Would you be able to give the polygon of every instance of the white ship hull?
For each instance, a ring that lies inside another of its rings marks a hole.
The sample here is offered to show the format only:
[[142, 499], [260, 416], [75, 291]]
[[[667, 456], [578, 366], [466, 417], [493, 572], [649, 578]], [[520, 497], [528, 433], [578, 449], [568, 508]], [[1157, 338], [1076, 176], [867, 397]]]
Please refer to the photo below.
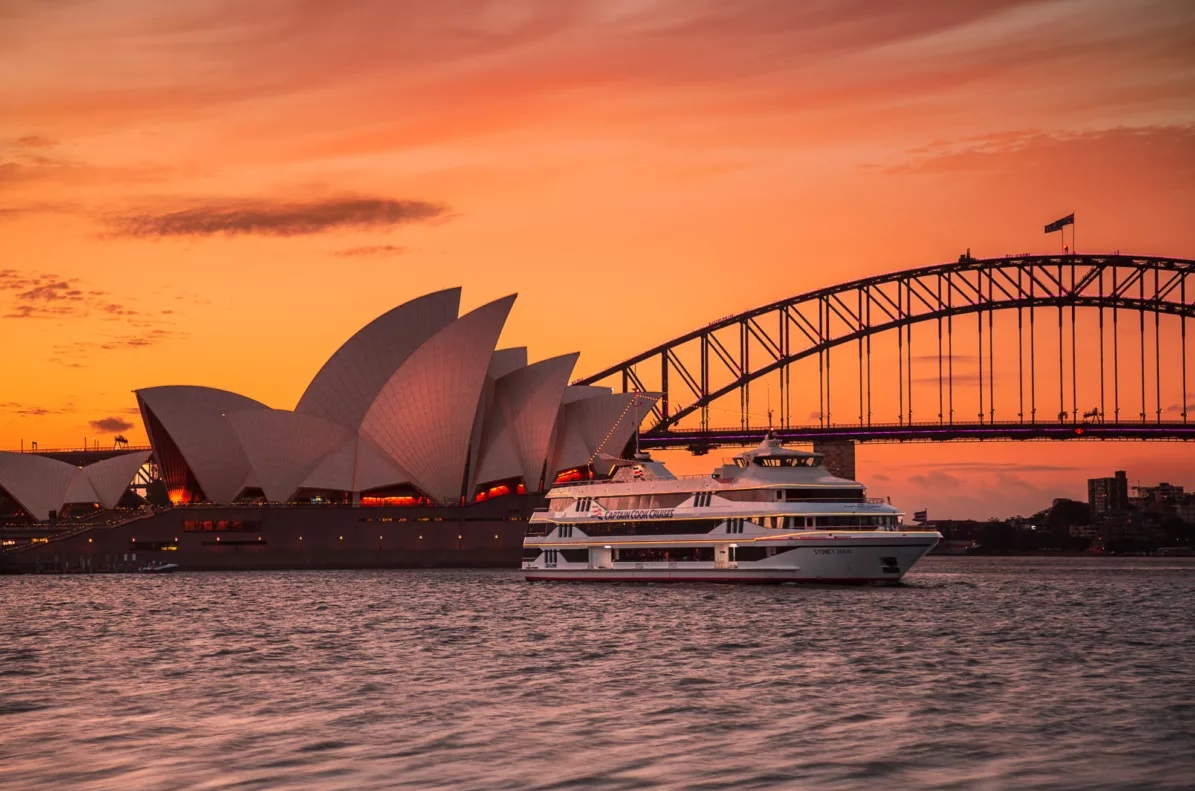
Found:
[[557, 562], [553, 564], [540, 561], [524, 564], [525, 578], [532, 581], [620, 582], [702, 582], [770, 584], [790, 583], [891, 584], [899, 582], [913, 565], [938, 543], [938, 533], [909, 533], [877, 532], [830, 538], [803, 537], [792, 541], [768, 541], [777, 554], [756, 561], [674, 562], [642, 562], [622, 563], [611, 561], [609, 552], [593, 551], [591, 562]]

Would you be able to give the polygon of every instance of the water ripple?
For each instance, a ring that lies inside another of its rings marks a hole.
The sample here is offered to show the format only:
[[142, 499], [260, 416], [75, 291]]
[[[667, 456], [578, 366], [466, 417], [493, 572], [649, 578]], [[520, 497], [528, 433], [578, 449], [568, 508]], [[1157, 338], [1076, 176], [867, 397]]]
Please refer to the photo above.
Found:
[[1195, 786], [1194, 632], [1190, 612], [1195, 562], [1170, 559], [930, 559], [897, 588], [662, 586], [559, 586], [524, 583], [516, 573], [455, 571], [313, 572], [4, 578], [0, 584], [0, 788], [169, 789], [645, 789], [857, 788], [877, 784], [908, 788], [1177, 789]]

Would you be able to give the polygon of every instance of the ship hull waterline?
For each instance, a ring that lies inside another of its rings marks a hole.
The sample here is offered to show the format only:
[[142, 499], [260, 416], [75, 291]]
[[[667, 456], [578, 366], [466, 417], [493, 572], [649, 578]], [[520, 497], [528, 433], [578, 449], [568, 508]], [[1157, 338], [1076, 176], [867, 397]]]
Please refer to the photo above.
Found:
[[597, 568], [574, 564], [561, 564], [554, 568], [544, 568], [525, 563], [523, 570], [526, 580], [548, 582], [620, 582], [643, 583], [700, 582], [742, 584], [783, 584], [787, 583], [889, 585], [900, 583], [909, 570], [937, 544], [937, 535], [932, 539], [879, 544], [875, 541], [847, 542], [801, 542], [802, 546], [778, 545], [779, 554], [765, 560], [740, 564], [732, 563], [717, 567], [712, 564], [695, 562], [617, 564]]

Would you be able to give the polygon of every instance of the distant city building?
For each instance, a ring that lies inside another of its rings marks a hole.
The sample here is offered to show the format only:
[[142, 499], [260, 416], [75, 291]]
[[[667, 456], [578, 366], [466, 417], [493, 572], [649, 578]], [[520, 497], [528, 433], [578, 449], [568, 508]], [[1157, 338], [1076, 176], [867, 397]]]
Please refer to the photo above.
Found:
[[1093, 519], [1106, 515], [1122, 511], [1129, 505], [1127, 474], [1123, 471], [1116, 471], [1113, 477], [1088, 479], [1088, 502]]
[[923, 529], [937, 530], [948, 540], [972, 540], [977, 537], [981, 529], [991, 524], [987, 521], [973, 520], [934, 520], [924, 523]]
[[1138, 512], [1126, 512], [1104, 517], [1100, 527], [1100, 534], [1105, 543], [1124, 542], [1156, 542], [1164, 539], [1165, 534], [1160, 525], [1155, 522], [1149, 515]]
[[1177, 506], [1182, 502], [1184, 491], [1182, 486], [1175, 486], [1164, 481], [1154, 486], [1141, 486], [1135, 487], [1137, 491], [1136, 502], [1145, 507], [1154, 507]]
[[1178, 517], [1184, 522], [1188, 524], [1195, 524], [1195, 495], [1184, 495], [1183, 501], [1177, 505], [1176, 512]]

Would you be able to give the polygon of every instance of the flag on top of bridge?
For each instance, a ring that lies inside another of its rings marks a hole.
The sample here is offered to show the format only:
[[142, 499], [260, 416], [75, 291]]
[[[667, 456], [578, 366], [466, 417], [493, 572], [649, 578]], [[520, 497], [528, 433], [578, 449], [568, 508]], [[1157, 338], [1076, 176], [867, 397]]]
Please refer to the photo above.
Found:
[[927, 510], [922, 510], [918, 511], [915, 511], [913, 515], [913, 521], [919, 523], [923, 523], [927, 521], [927, 517], [928, 513]]
[[1075, 215], [1072, 213], [1049, 224], [1044, 227], [1044, 233], [1050, 233], [1061, 230], [1065, 226], [1074, 224]]

